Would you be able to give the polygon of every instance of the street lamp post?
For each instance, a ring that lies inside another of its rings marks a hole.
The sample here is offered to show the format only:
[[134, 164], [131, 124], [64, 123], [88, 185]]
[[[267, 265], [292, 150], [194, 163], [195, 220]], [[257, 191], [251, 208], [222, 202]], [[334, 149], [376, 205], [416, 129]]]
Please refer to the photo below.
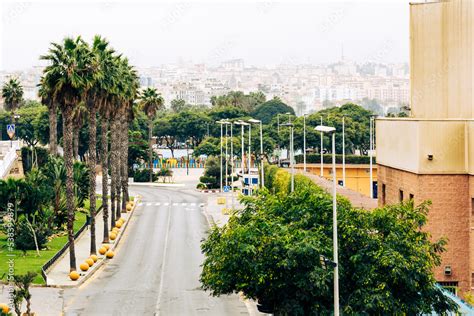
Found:
[[263, 150], [263, 133], [262, 120], [250, 119], [247, 121], [250, 123], [259, 124], [260, 130], [260, 159], [261, 179], [261, 186], [263, 189], [264, 185], [264, 170], [263, 159], [264, 155]]
[[288, 126], [290, 129], [289, 143], [290, 142], [288, 153], [289, 151], [289, 157], [291, 169], [291, 192], [295, 191], [294, 190], [294, 148], [293, 144], [294, 140], [294, 127], [293, 123], [287, 122], [289, 123], [282, 124], [282, 126]]
[[314, 128], [322, 133], [332, 133], [332, 164], [333, 184], [332, 188], [333, 206], [333, 251], [334, 273], [334, 315], [339, 316], [339, 274], [338, 267], [339, 269], [338, 260], [338, 244], [337, 221], [337, 210], [336, 187], [336, 174], [335, 151], [335, 128], [321, 125]]
[[346, 183], [346, 179], [345, 160], [345, 150], [346, 152], [345, 145], [345, 116], [343, 116], [342, 119], [342, 175], [343, 179], [342, 182], [342, 186], [345, 187]]
[[228, 122], [225, 122], [225, 186], [228, 187]]
[[[323, 132], [321, 132], [320, 135], [320, 175], [322, 178], [324, 174], [323, 165]], [[321, 115], [320, 121], [322, 127], [323, 121], [323, 119]]]
[[248, 141], [249, 139], [248, 148], [248, 172], [249, 190], [249, 196], [253, 195], [252, 194], [252, 189], [251, 170], [251, 124], [248, 124], [249, 130], [249, 136]]
[[245, 172], [244, 165], [245, 163], [244, 158], [245, 152], [244, 135], [245, 131], [244, 127], [250, 124], [247, 123], [242, 121], [238, 121], [234, 123], [241, 126], [241, 169], [242, 177], [244, 185], [245, 185]]
[[303, 152], [304, 168], [304, 172], [308, 171], [307, 170], [306, 157], [306, 114], [304, 114], [303, 117]]
[[231, 143], [230, 147], [231, 155], [230, 160], [231, 158], [231, 189], [232, 205], [232, 209], [234, 209], [234, 184], [233, 186], [234, 180], [233, 176], [234, 172], [234, 160], [233, 141], [233, 124], [234, 123], [230, 122], [230, 131]]
[[223, 190], [223, 167], [222, 169], [223, 161], [223, 125], [228, 121], [224, 120], [218, 120], [220, 121], [216, 121], [216, 123], [220, 124], [220, 192], [224, 191]]
[[369, 151], [370, 161], [370, 198], [374, 198], [373, 185], [373, 159], [374, 139], [374, 125], [375, 119], [374, 121], [374, 116], [371, 116], [370, 119], [369, 135], [370, 137], [370, 147]]

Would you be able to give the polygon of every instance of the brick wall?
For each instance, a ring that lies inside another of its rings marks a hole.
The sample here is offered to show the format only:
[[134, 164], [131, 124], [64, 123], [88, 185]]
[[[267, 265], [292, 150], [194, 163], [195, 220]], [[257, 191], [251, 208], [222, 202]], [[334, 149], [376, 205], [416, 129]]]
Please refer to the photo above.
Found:
[[[471, 204], [471, 192], [474, 188], [470, 182], [474, 183], [471, 175], [420, 175], [384, 166], [378, 165], [378, 195], [379, 205], [383, 204], [384, 197], [386, 204], [399, 203], [401, 189], [403, 193], [404, 200], [408, 200], [412, 193], [415, 203], [419, 203], [425, 200], [431, 200], [432, 204], [428, 217], [426, 228], [431, 234], [434, 241], [444, 236], [448, 238], [447, 251], [442, 254], [442, 264], [435, 271], [435, 276], [438, 281], [453, 282], [459, 282], [459, 296], [471, 290], [471, 276], [474, 266], [471, 262], [470, 244], [471, 216], [472, 211]], [[444, 267], [449, 265], [452, 269], [452, 276], [444, 276]], [[385, 195], [383, 192], [385, 185]]]

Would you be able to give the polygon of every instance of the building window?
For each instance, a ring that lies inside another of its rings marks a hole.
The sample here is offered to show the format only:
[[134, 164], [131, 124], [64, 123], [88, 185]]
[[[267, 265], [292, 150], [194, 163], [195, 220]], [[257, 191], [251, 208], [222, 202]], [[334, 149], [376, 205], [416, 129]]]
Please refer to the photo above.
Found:
[[399, 192], [399, 202], [402, 202], [404, 199], [404, 194], [403, 190], [400, 189]]
[[382, 205], [385, 205], [386, 203], [386, 186], [383, 182], [382, 185], [382, 189], [381, 187], [382, 193]]
[[409, 199], [412, 200], [414, 200], [414, 194], [409, 193], [411, 194], [409, 194]]
[[457, 295], [458, 283], [459, 282], [453, 281], [441, 281], [437, 283], [446, 290], [450, 292], [455, 295]]

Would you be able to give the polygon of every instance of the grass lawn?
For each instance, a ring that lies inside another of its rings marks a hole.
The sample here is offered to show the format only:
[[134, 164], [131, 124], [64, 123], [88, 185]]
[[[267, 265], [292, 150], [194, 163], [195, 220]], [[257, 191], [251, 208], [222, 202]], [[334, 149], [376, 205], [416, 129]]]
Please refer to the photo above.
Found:
[[[38, 274], [33, 282], [36, 284], [46, 284], [41, 274], [41, 267], [63, 247], [67, 242], [67, 235], [54, 238], [46, 244], [46, 250], [40, 250], [40, 256], [37, 255], [36, 250], [28, 250], [25, 255], [21, 250], [14, 250], [13, 252], [9, 252], [7, 248], [7, 240], [6, 235], [2, 232], [0, 232], [0, 276], [2, 276], [4, 282], [8, 271], [8, 260], [13, 258], [14, 264], [15, 274], [24, 274], [29, 271], [33, 271]], [[74, 232], [78, 231], [84, 224], [86, 220], [86, 214], [78, 212], [76, 214], [76, 219], [74, 223]], [[89, 208], [89, 202], [85, 201], [85, 208]], [[101, 206], [101, 201], [97, 201], [97, 207]]]

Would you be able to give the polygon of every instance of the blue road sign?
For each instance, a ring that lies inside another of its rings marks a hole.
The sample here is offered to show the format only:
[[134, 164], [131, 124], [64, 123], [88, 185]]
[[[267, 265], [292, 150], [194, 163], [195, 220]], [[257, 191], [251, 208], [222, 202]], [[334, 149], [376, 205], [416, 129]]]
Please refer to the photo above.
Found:
[[8, 124], [7, 127], [7, 133], [9, 136], [11, 140], [15, 134], [15, 124]]
[[230, 186], [224, 186], [223, 189], [224, 192], [229, 192], [230, 190]]

